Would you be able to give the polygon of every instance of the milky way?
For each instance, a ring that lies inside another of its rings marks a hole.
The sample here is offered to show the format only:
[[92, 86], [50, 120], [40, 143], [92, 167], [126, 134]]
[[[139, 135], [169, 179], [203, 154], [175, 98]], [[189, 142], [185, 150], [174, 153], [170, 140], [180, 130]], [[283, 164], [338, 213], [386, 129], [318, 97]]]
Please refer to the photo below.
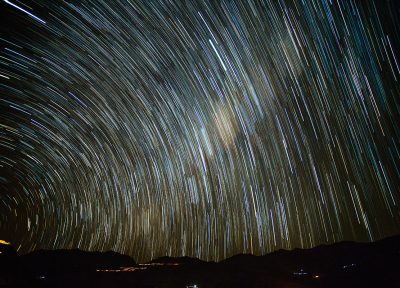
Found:
[[145, 261], [162, 255], [199, 257], [206, 260], [220, 260], [238, 253], [264, 254], [282, 248], [308, 247], [345, 240], [372, 241], [400, 232], [400, 56], [400, 11], [397, 1], [340, 1], [336, 0], [272, 1], [10, 1], [0, 3], [0, 236], [24, 252], [36, 249], [77, 248], [88, 250], [113, 250], [133, 256], [138, 261]]

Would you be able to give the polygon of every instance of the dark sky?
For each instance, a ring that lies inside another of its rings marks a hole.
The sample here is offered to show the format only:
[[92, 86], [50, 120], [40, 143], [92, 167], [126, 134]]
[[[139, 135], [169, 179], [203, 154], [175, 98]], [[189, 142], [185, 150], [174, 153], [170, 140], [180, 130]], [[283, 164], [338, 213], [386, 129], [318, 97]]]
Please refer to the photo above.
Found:
[[264, 254], [282, 248], [308, 247], [345, 240], [372, 241], [400, 232], [400, 56], [399, 5], [395, 1], [277, 0], [255, 1], [10, 1], [0, 3], [0, 238], [9, 241], [22, 252], [38, 249], [77, 248], [88, 250], [113, 250], [130, 255], [140, 262], [164, 255], [198, 257], [207, 260], [219, 260], [238, 253]]

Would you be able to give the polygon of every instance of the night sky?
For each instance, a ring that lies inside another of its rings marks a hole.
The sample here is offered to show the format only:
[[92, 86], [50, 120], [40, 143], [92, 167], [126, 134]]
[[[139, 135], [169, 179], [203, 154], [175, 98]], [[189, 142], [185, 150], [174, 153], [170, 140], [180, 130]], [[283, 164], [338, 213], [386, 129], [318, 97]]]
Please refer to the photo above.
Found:
[[36, 249], [79, 248], [85, 250], [112, 250], [130, 255], [139, 263], [162, 255], [198, 257], [205, 260], [220, 260], [238, 253], [264, 254], [279, 249], [305, 248], [345, 240], [374, 241], [400, 232], [400, 13], [398, 1], [304, 0], [188, 1], [41, 1], [1, 0], [0, 10], [0, 238], [10, 242], [23, 253]]

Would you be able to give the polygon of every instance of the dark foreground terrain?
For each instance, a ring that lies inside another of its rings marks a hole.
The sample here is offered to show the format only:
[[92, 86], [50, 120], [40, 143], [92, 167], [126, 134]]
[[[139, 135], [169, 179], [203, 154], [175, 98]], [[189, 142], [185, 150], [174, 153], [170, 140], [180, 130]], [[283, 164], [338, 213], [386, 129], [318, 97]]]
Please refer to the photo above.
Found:
[[76, 250], [35, 251], [26, 255], [19, 255], [12, 246], [0, 244], [0, 287], [190, 287], [196, 288], [207, 287], [400, 287], [400, 235], [372, 243], [363, 243], [345, 242], [304, 250], [296, 249], [292, 251], [281, 250], [264, 256], [238, 255], [217, 263], [213, 262], [204, 262], [200, 260], [186, 257], [180, 258], [163, 257], [146, 264], [136, 264], [133, 259], [127, 256], [112, 252], [101, 253]]

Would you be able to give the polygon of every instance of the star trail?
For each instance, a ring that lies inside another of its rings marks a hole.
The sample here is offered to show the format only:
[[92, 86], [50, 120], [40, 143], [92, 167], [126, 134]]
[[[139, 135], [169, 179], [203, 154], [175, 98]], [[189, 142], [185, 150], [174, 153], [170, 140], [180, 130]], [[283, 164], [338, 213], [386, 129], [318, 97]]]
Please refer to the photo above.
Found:
[[112, 250], [127, 254], [141, 262], [165, 255], [198, 257], [205, 260], [220, 260], [238, 253], [264, 254], [279, 249], [305, 248], [344, 240], [373, 241], [400, 232], [400, 66], [400, 11], [397, 1], [286, 0], [210, 1], [27, 1], [11, 0], [0, 4], [0, 238], [9, 241], [23, 253], [37, 249], [77, 248], [88, 250]]

